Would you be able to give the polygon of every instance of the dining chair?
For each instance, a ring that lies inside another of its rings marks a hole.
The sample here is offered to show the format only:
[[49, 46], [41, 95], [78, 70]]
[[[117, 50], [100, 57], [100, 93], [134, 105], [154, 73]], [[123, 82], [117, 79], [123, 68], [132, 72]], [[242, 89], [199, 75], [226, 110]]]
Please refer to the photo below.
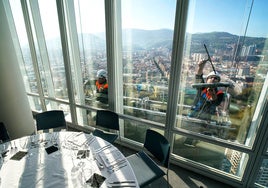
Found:
[[5, 142], [10, 141], [10, 137], [5, 125], [3, 122], [0, 122], [0, 143], [1, 143]]
[[[166, 175], [167, 175], [167, 187], [169, 187], [169, 180], [168, 175], [169, 167], [170, 145], [168, 141], [164, 136], [157, 132], [153, 130], [149, 129], [147, 129], [146, 134], [144, 145], [142, 151], [139, 152], [135, 154], [133, 154], [127, 157], [127, 159], [132, 167], [133, 170], [135, 174], [140, 187], [144, 187], [150, 184], [160, 178]], [[162, 171], [162, 166], [166, 168], [166, 173], [163, 169]], [[150, 157], [149, 155], [150, 154], [154, 157]]]
[[[119, 117], [117, 113], [107, 110], [97, 110], [96, 119], [96, 127], [97, 127], [93, 132], [92, 134], [95, 136], [100, 137], [105, 140], [113, 144], [120, 134], [119, 129]], [[112, 130], [116, 131], [116, 133], [110, 132], [108, 131]]]
[[60, 110], [50, 110], [52, 111], [47, 111], [40, 113], [39, 113], [35, 115], [36, 121], [36, 127], [37, 131], [43, 130], [54, 129], [52, 130], [61, 129], [66, 129], [66, 122], [64, 114], [64, 112]]

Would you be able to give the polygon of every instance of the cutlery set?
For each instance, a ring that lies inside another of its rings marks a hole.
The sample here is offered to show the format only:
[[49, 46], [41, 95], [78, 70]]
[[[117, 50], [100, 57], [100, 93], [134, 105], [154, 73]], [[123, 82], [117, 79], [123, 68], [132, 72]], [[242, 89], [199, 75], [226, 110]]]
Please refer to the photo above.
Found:
[[[94, 153], [93, 151], [93, 156], [96, 161], [99, 168], [102, 169], [105, 167], [104, 163], [99, 155], [99, 153], [111, 147], [111, 145], [106, 145], [108, 146], [105, 146], [97, 150], [96, 149]], [[107, 167], [107, 171], [110, 173], [112, 173], [126, 166], [127, 166], [126, 161], [126, 159], [121, 159], [117, 161], [112, 165]]]

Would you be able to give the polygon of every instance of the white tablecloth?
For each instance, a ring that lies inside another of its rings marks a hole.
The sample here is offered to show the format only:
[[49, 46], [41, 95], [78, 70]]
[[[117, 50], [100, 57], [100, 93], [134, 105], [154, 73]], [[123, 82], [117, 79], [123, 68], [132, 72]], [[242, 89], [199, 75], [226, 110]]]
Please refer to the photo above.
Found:
[[[43, 187], [59, 188], [72, 187], [78, 188], [81, 187], [91, 187], [92, 179], [90, 179], [94, 173], [103, 177], [105, 177], [105, 181], [101, 184], [101, 188], [108, 187], [139, 187], [133, 171], [130, 165], [122, 153], [115, 147], [102, 139], [89, 134], [85, 134], [81, 132], [58, 132], [54, 133], [45, 133], [22, 138], [0, 145], [1, 153], [8, 151], [1, 160], [0, 180], [0, 184], [2, 188], [22, 187], [20, 188]], [[60, 149], [52, 153], [48, 154], [46, 149], [51, 147]], [[77, 156], [80, 150], [86, 155], [81, 157]], [[13, 158], [20, 154], [21, 154], [21, 159], [17, 158]], [[28, 153], [23, 157], [24, 152]]]

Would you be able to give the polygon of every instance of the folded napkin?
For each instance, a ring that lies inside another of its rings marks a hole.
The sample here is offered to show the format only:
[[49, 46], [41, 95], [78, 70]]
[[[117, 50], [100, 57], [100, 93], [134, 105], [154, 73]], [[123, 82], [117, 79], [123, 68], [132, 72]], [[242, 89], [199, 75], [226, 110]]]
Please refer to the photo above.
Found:
[[99, 174], [95, 173], [85, 182], [88, 184], [93, 188], [99, 188], [105, 180], [106, 178], [103, 176]]
[[49, 154], [53, 153], [59, 150], [59, 148], [57, 146], [53, 145], [51, 146], [50, 146], [46, 148], [45, 149], [48, 155]]
[[81, 157], [81, 159], [89, 157], [90, 153], [90, 150], [79, 150], [77, 154], [77, 158], [80, 159]]
[[21, 160], [26, 154], [27, 156], [27, 152], [22, 151], [18, 151], [17, 153], [13, 155], [10, 159], [13, 160]]

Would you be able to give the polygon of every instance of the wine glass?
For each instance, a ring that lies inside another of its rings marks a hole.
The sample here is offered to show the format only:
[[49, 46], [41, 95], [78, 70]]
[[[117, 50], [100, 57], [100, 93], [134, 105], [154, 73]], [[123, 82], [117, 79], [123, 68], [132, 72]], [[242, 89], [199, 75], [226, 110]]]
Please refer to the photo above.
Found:
[[26, 149], [28, 146], [28, 140], [29, 142], [28, 138], [21, 138], [19, 141], [20, 147], [22, 150]]
[[5, 151], [5, 145], [1, 140], [0, 147], [0, 170], [3, 163], [4, 163], [4, 159], [3, 154]]
[[91, 177], [93, 174], [93, 170], [91, 168], [87, 167], [86, 168], [82, 168], [81, 183], [83, 186], [84, 187], [91, 187], [92, 182], [92, 178]]
[[73, 164], [73, 166], [71, 170], [71, 175], [72, 179], [73, 187], [81, 187], [81, 180], [80, 182], [82, 174], [80, 166], [76, 164], [77, 160], [77, 152], [78, 152], [77, 150], [73, 150], [71, 153], [72, 160]]

